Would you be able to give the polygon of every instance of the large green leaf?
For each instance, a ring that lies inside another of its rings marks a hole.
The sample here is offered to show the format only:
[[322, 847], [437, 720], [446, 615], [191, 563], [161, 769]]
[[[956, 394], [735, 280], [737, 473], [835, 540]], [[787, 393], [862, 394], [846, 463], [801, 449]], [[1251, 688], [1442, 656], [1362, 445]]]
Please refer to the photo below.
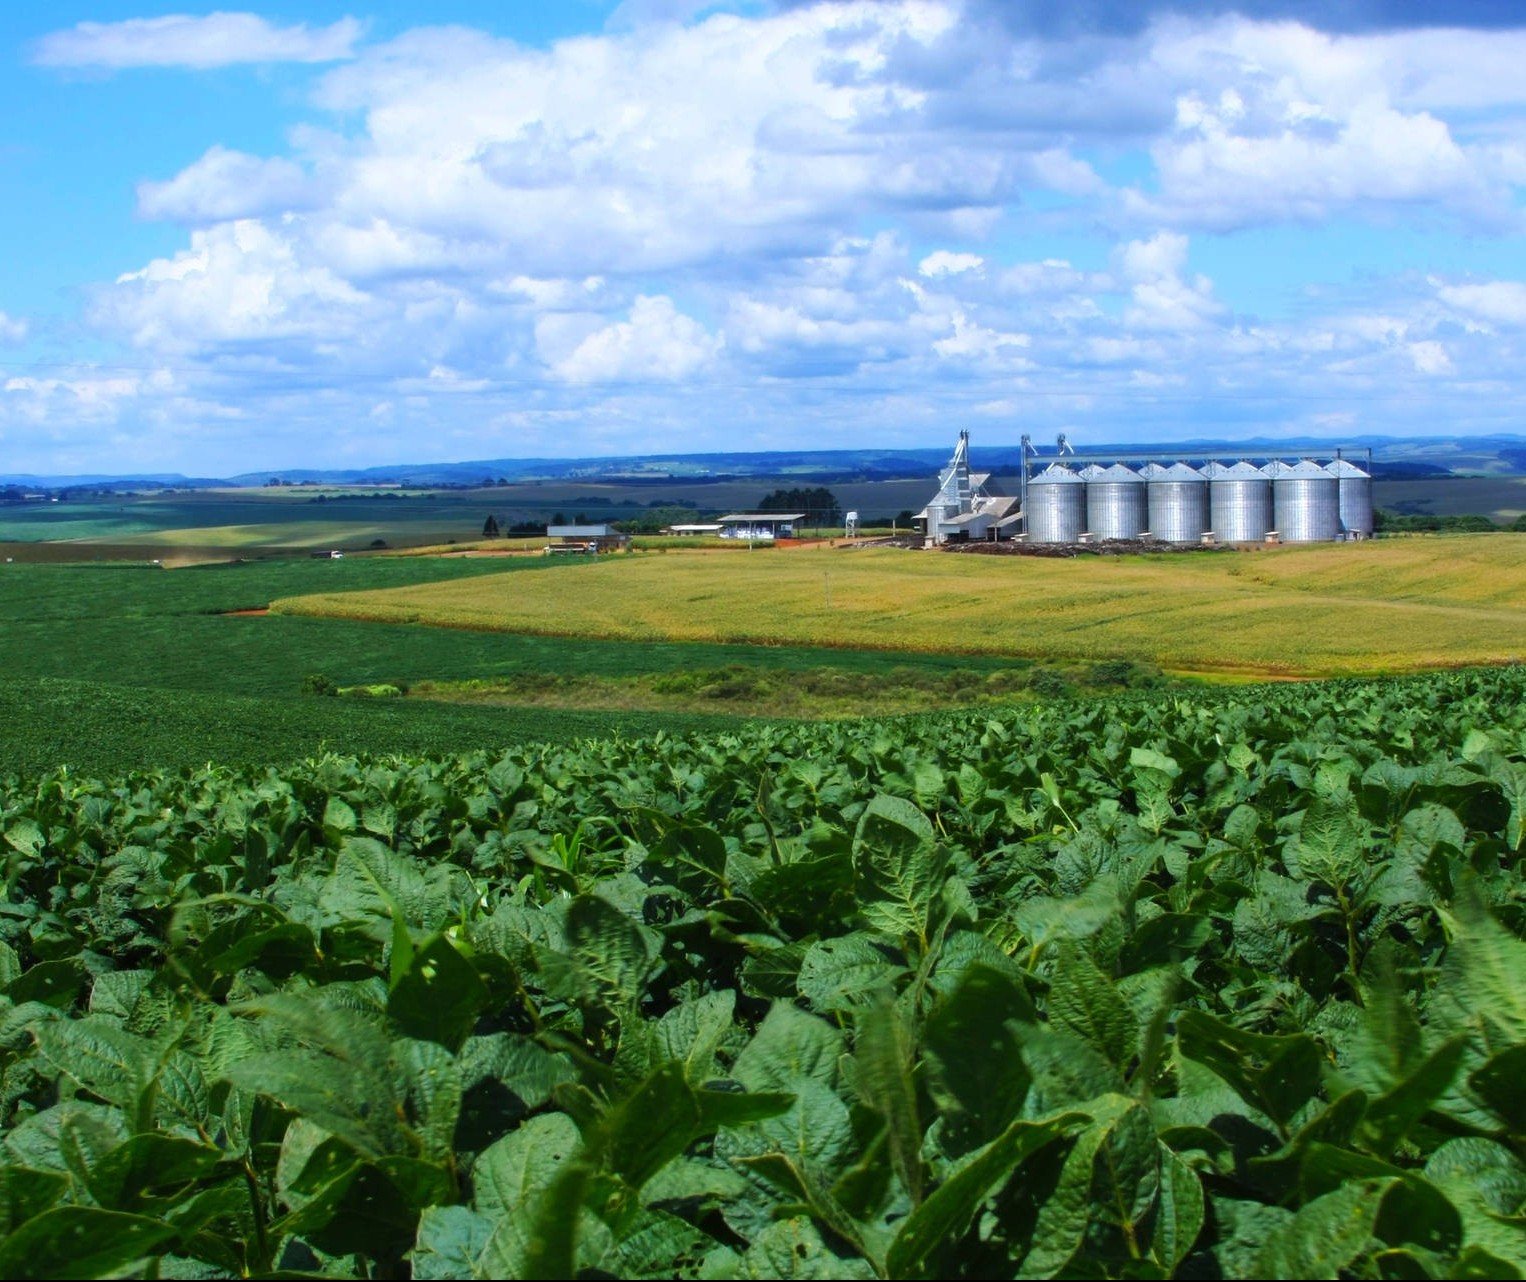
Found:
[[813, 1081], [830, 1086], [836, 1079], [839, 1058], [845, 1050], [845, 1040], [840, 1030], [826, 1020], [786, 1003], [775, 1003], [747, 1045], [742, 1048], [733, 1065], [732, 1076], [751, 1091], [793, 1091], [804, 1081]]
[[923, 1026], [923, 1058], [929, 1070], [927, 1086], [940, 1110], [942, 1148], [957, 1157], [997, 1137], [1019, 1114], [1032, 1077], [1021, 1055], [1022, 1041], [1010, 1024], [1031, 1023], [1036, 1019], [1032, 1004], [1020, 982], [978, 963], [965, 969], [955, 990], [935, 1008]]
[[925, 950], [931, 933], [930, 913], [947, 874], [947, 857], [934, 840], [931, 823], [914, 805], [903, 799], [883, 794], [873, 797], [860, 816], [853, 839], [853, 861], [856, 897], [868, 926], [893, 937], [916, 939]]
[[907, 973], [907, 967], [883, 941], [863, 932], [817, 941], [808, 949], [802, 962], [797, 980], [799, 994], [816, 1010], [823, 1013], [845, 1011], [872, 1004], [884, 993], [892, 990]]
[[1257, 1276], [1265, 1278], [1336, 1278], [1357, 1270], [1372, 1240], [1385, 1186], [1381, 1181], [1355, 1181], [1308, 1203], [1270, 1234], [1257, 1258]]
[[1460, 898], [1453, 921], [1453, 941], [1442, 967], [1443, 994], [1451, 1009], [1447, 1013], [1454, 1022], [1477, 1029], [1491, 1053], [1526, 1043], [1526, 943], [1505, 930], [1478, 899], [1474, 890]]
[[438, 1279], [462, 1282], [482, 1276], [479, 1271], [480, 1263], [493, 1229], [492, 1220], [464, 1206], [429, 1206], [421, 1214], [411, 1255], [412, 1276], [417, 1279]]
[[1143, 1226], [1154, 1204], [1160, 1184], [1160, 1154], [1154, 1131], [1144, 1110], [1134, 1101], [1117, 1095], [1102, 1097], [1091, 1106], [1092, 1124], [1080, 1132], [1065, 1159], [1057, 1185], [1039, 1210], [1032, 1245], [1022, 1262], [1025, 1277], [1051, 1277], [1068, 1271], [1096, 1269], [1102, 1260], [1122, 1260], [1145, 1249]]
[[1245, 1032], [1201, 1011], [1184, 1011], [1177, 1021], [1181, 1053], [1206, 1065], [1228, 1083], [1249, 1106], [1266, 1115], [1283, 1127], [1319, 1088], [1322, 1059], [1317, 1043], [1305, 1033], [1277, 1036]]
[[1349, 793], [1316, 796], [1305, 811], [1299, 829], [1284, 849], [1284, 861], [1296, 876], [1339, 890], [1364, 880], [1370, 868], [1365, 843], [1365, 828]]
[[547, 957], [542, 964], [547, 984], [559, 992], [590, 1007], [618, 1011], [635, 1007], [655, 964], [660, 943], [655, 933], [641, 926], [603, 897], [592, 893], [574, 899], [568, 909], [565, 926], [568, 952], [564, 957]]
[[854, 1082], [862, 1100], [883, 1117], [888, 1133], [890, 1155], [893, 1169], [914, 1206], [921, 1201], [924, 1177], [921, 1159], [922, 1133], [918, 1116], [916, 1088], [912, 1077], [914, 1045], [897, 1006], [887, 998], [860, 1012], [856, 1024]]
[[1526, 1235], [1520, 1217], [1526, 1202], [1526, 1166], [1505, 1146], [1483, 1138], [1470, 1137], [1447, 1140], [1432, 1153], [1424, 1167], [1424, 1178], [1447, 1196], [1462, 1218], [1465, 1243], [1479, 1247], [1526, 1273]]
[[151, 1254], [158, 1245], [176, 1236], [177, 1228], [158, 1219], [87, 1206], [60, 1206], [43, 1212], [0, 1241], [0, 1275], [12, 1279], [65, 1279], [113, 1276], [134, 1261]]
[[406, 1036], [435, 1041], [453, 1051], [460, 1048], [490, 1000], [488, 990], [471, 963], [464, 958], [447, 936], [442, 932], [414, 951], [407, 968], [391, 986], [386, 1012]]
[[939, 1277], [933, 1266], [937, 1252], [950, 1250], [966, 1232], [979, 1207], [1032, 1153], [1085, 1124], [1089, 1119], [1082, 1113], [1067, 1113], [1041, 1122], [1015, 1121], [989, 1144], [956, 1166], [922, 1204], [901, 1224], [885, 1261], [891, 1277]]
[[472, 1168], [473, 1208], [490, 1219], [516, 1214], [534, 1198], [547, 1190], [567, 1162], [581, 1148], [581, 1136], [574, 1122], [565, 1113], [549, 1113], [532, 1118], [482, 1152]]
[[1138, 1051], [1139, 1031], [1137, 1018], [1113, 983], [1078, 945], [1069, 944], [1061, 949], [1052, 977], [1047, 1009], [1051, 1023], [1090, 1043], [1119, 1068], [1126, 1067]]
[[1204, 1227], [1206, 1201], [1202, 1180], [1197, 1172], [1172, 1150], [1162, 1144], [1160, 1154], [1160, 1177], [1159, 1196], [1152, 1233], [1151, 1254], [1167, 1276], [1174, 1276], [1183, 1261], [1192, 1250]]
[[145, 1092], [150, 1088], [166, 1051], [147, 1039], [133, 1035], [104, 1017], [88, 1016], [77, 1020], [54, 1020], [41, 1025], [37, 1031], [38, 1046], [45, 1057], [85, 1089], [134, 1115]]

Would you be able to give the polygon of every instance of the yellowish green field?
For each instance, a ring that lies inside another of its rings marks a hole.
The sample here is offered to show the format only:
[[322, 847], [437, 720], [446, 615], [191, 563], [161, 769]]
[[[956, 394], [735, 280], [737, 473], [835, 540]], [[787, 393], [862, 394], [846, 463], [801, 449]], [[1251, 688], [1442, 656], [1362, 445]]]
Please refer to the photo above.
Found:
[[1438, 666], [1503, 662], [1526, 656], [1526, 535], [1479, 535], [1239, 552], [1054, 560], [876, 549], [808, 548], [767, 555], [637, 554], [524, 573], [497, 575], [383, 591], [322, 594], [278, 601], [277, 612], [595, 638], [818, 645], [1061, 659], [1129, 658], [1187, 672], [1305, 676], [1405, 671]]

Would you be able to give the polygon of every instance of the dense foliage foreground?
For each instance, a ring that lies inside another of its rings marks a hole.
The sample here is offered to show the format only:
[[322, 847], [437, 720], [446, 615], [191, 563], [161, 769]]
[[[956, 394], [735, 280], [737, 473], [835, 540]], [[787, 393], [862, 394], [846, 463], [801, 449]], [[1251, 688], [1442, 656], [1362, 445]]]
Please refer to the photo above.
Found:
[[64, 771], [0, 788], [0, 994], [0, 1275], [130, 1274], [167, 1277], [308, 1272], [339, 1276], [1167, 1277], [1520, 1277], [1526, 1270], [1526, 895], [1526, 670], [1506, 669], [1386, 682], [1134, 699], [891, 722], [534, 749], [433, 760], [325, 758], [300, 767], [83, 779]]

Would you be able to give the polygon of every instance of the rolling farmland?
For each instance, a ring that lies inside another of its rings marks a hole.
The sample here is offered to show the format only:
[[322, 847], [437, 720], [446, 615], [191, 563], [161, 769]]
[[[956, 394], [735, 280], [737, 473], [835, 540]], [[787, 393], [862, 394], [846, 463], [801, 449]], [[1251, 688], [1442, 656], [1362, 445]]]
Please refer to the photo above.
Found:
[[277, 613], [619, 640], [808, 645], [1040, 658], [1131, 659], [1187, 671], [1276, 675], [1365, 674], [1516, 660], [1526, 652], [1526, 539], [1504, 534], [1206, 554], [1056, 560], [959, 556], [884, 549], [812, 549], [749, 558], [675, 554], [611, 558], [553, 574], [480, 577], [377, 592], [325, 593], [275, 602]]

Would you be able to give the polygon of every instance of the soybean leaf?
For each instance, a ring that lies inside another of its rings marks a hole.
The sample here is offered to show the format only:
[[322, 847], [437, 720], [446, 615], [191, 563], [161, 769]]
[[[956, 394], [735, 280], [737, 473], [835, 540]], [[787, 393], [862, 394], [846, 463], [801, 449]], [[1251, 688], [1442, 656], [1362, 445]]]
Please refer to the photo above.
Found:
[[959, 1164], [902, 1224], [887, 1254], [886, 1267], [892, 1277], [938, 1277], [931, 1269], [935, 1251], [958, 1241], [981, 1205], [1033, 1152], [1087, 1123], [1086, 1114], [1071, 1112], [1041, 1122], [1015, 1121], [989, 1144]]
[[176, 1227], [154, 1218], [86, 1206], [61, 1206], [42, 1212], [0, 1241], [0, 1275], [13, 1279], [66, 1279], [113, 1275], [134, 1261], [152, 1253], [155, 1247], [176, 1235]]
[[1160, 1186], [1151, 1243], [1151, 1253], [1167, 1276], [1174, 1276], [1183, 1261], [1191, 1252], [1205, 1224], [1205, 1196], [1202, 1181], [1198, 1173], [1174, 1152], [1162, 1144], [1160, 1154]]
[[1308, 1203], [1269, 1235], [1256, 1260], [1256, 1276], [1271, 1278], [1308, 1278], [1341, 1276], [1353, 1269], [1367, 1252], [1386, 1187], [1382, 1181], [1354, 1181]]
[[922, 1199], [923, 1171], [920, 1155], [922, 1136], [917, 1114], [916, 1090], [912, 1078], [913, 1044], [894, 1002], [883, 1000], [859, 1013], [855, 1049], [855, 1082], [863, 1101], [882, 1116], [888, 1131], [890, 1156], [894, 1171], [915, 1207]]
[[907, 969], [882, 942], [867, 934], [856, 933], [818, 941], [808, 949], [802, 962], [797, 982], [799, 994], [815, 1009], [822, 1012], [846, 1011], [873, 1003], [880, 993], [890, 989], [907, 974]]
[[1105, 1224], [1122, 1232], [1140, 1250], [1139, 1226], [1153, 1203], [1159, 1181], [1159, 1160], [1154, 1132], [1143, 1110], [1133, 1101], [1118, 1095], [1103, 1096], [1091, 1105], [1092, 1124], [1081, 1131], [1064, 1160], [1057, 1186], [1038, 1212], [1033, 1242], [1022, 1264], [1025, 1276], [1049, 1277], [1073, 1267], [1084, 1269], [1087, 1263], [1081, 1257], [1095, 1226]]
[[412, 1264], [412, 1277], [419, 1279], [445, 1279], [461, 1282], [483, 1276], [477, 1271], [492, 1231], [492, 1220], [464, 1206], [428, 1206], [421, 1214], [410, 1259]]
[[770, 1010], [747, 1045], [738, 1053], [731, 1075], [751, 1091], [793, 1091], [804, 1081], [813, 1081], [830, 1086], [836, 1078], [838, 1060], [845, 1048], [843, 1035], [834, 1025], [791, 1004], [777, 1003]]
[[1319, 1088], [1322, 1058], [1317, 1043], [1304, 1033], [1276, 1036], [1245, 1032], [1199, 1010], [1184, 1011], [1177, 1021], [1181, 1053], [1204, 1064], [1226, 1081], [1246, 1102], [1283, 1128]]
[[901, 798], [880, 794], [872, 799], [859, 817], [852, 848], [856, 895], [865, 921], [874, 929], [896, 938], [914, 937], [924, 951], [929, 941], [931, 909], [946, 877], [947, 856], [935, 845], [931, 823], [913, 804]]
[[1021, 1111], [1032, 1076], [1021, 1054], [1022, 1041], [1008, 1023], [1033, 1023], [1036, 1014], [1022, 984], [979, 963], [966, 968], [953, 992], [932, 1011], [923, 1028], [923, 1058], [929, 1069], [928, 1088], [940, 1109], [942, 1145], [951, 1156], [959, 1156], [997, 1137]]
[[459, 1049], [490, 1000], [488, 990], [475, 969], [442, 932], [414, 952], [404, 972], [392, 983], [387, 1002], [387, 1013], [406, 1036], [435, 1041], [452, 1051]]
[[1049, 1020], [1097, 1048], [1116, 1066], [1125, 1068], [1137, 1052], [1139, 1036], [1138, 1022], [1133, 1012], [1111, 981], [1079, 946], [1072, 943], [1062, 948], [1052, 977], [1048, 1003]]

